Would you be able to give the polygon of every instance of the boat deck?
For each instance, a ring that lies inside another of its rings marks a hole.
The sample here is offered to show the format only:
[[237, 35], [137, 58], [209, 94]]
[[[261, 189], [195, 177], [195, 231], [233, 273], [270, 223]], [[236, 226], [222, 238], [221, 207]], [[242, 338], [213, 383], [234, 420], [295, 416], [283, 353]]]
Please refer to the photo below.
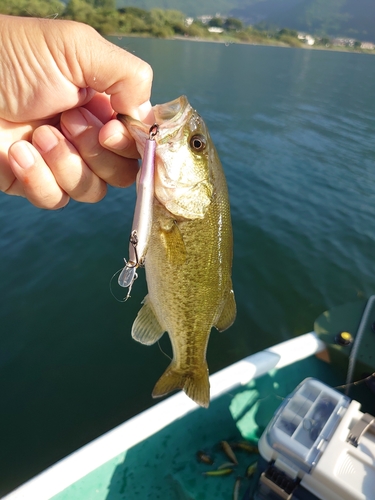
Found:
[[[340, 379], [331, 366], [312, 356], [292, 365], [273, 370], [265, 375], [213, 400], [209, 409], [196, 409], [143, 441], [114, 458], [55, 496], [52, 500], [121, 500], [125, 499], [196, 500], [227, 500], [233, 498], [233, 491], [237, 476], [241, 478], [239, 499], [249, 498], [256, 478], [249, 479], [245, 478], [248, 465], [257, 461], [258, 455], [241, 450], [235, 451], [239, 463], [231, 474], [226, 476], [205, 476], [204, 472], [215, 470], [222, 464], [229, 461], [220, 446], [220, 442], [225, 440], [231, 443], [246, 439], [255, 444], [275, 411], [282, 401], [305, 377], [312, 376], [334, 386], [344, 384], [345, 376]], [[198, 461], [196, 455], [199, 450], [204, 451], [214, 459], [214, 465], [207, 465]]]

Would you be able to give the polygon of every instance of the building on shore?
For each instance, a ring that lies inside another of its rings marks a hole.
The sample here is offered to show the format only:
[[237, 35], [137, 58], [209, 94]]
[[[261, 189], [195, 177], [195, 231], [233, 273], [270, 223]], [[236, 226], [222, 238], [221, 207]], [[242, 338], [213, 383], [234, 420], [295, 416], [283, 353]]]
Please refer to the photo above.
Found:
[[300, 33], [299, 31], [298, 35], [298, 39], [310, 46], [314, 45], [315, 41], [315, 40], [311, 35], [304, 33]]
[[332, 45], [338, 46], [353, 47], [355, 46], [356, 40], [351, 38], [334, 38], [332, 41]]
[[371, 42], [362, 42], [360, 47], [361, 49], [374, 50], [375, 48], [375, 44]]

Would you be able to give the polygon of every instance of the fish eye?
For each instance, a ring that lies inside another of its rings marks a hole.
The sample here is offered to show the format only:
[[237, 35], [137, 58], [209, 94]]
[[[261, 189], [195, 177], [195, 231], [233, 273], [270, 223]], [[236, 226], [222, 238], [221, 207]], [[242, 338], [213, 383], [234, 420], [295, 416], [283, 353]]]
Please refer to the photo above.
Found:
[[206, 147], [206, 139], [203, 135], [199, 134], [192, 136], [190, 140], [190, 145], [195, 151], [200, 152]]

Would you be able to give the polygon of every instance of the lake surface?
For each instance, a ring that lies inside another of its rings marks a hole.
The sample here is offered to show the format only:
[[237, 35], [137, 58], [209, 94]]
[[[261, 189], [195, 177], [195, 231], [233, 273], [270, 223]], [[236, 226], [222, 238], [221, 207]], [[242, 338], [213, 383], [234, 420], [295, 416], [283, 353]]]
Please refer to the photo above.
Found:
[[[222, 333], [212, 332], [208, 350], [208, 361], [211, 373], [268, 345], [312, 330], [314, 319], [325, 309], [375, 293], [375, 59], [370, 55], [269, 47], [145, 39], [114, 38], [110, 39], [150, 62], [154, 68], [153, 104], [167, 102], [185, 93], [208, 125], [226, 172], [231, 200], [235, 242], [233, 276], [239, 316], [231, 329]], [[0, 194], [0, 495], [90, 440], [154, 403], [150, 394], [155, 383], [169, 362], [157, 345], [148, 348], [131, 340], [130, 329], [146, 290], [143, 272], [134, 286], [131, 299], [126, 304], [117, 302], [110, 293], [109, 281], [126, 255], [135, 198], [134, 187], [126, 190], [111, 189], [103, 202], [92, 206], [73, 202], [58, 212], [43, 211], [30, 206], [25, 200]], [[114, 282], [112, 291], [121, 299], [125, 294]], [[163, 336], [161, 349], [170, 352], [167, 336]]]

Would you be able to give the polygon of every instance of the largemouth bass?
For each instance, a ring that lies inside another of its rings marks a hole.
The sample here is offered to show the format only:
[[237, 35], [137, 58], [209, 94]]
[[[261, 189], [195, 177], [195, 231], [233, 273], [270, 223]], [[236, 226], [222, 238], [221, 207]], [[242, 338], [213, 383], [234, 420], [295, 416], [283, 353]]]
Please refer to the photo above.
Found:
[[[152, 222], [148, 244], [144, 260], [148, 290], [147, 295], [132, 327], [132, 337], [143, 344], [150, 345], [158, 341], [164, 333], [168, 331], [173, 351], [173, 361], [153, 388], [153, 397], [163, 396], [176, 389], [183, 389], [188, 396], [201, 406], [208, 407], [210, 398], [208, 369], [206, 359], [206, 352], [210, 331], [213, 326], [221, 332], [233, 324], [236, 314], [236, 308], [231, 278], [232, 256], [232, 232], [227, 185], [219, 158], [204, 121], [190, 105], [186, 97], [182, 96], [174, 101], [153, 107], [158, 129], [156, 136], [154, 194], [152, 209]], [[135, 140], [142, 158], [149, 135], [149, 126], [129, 117], [119, 116]]]

